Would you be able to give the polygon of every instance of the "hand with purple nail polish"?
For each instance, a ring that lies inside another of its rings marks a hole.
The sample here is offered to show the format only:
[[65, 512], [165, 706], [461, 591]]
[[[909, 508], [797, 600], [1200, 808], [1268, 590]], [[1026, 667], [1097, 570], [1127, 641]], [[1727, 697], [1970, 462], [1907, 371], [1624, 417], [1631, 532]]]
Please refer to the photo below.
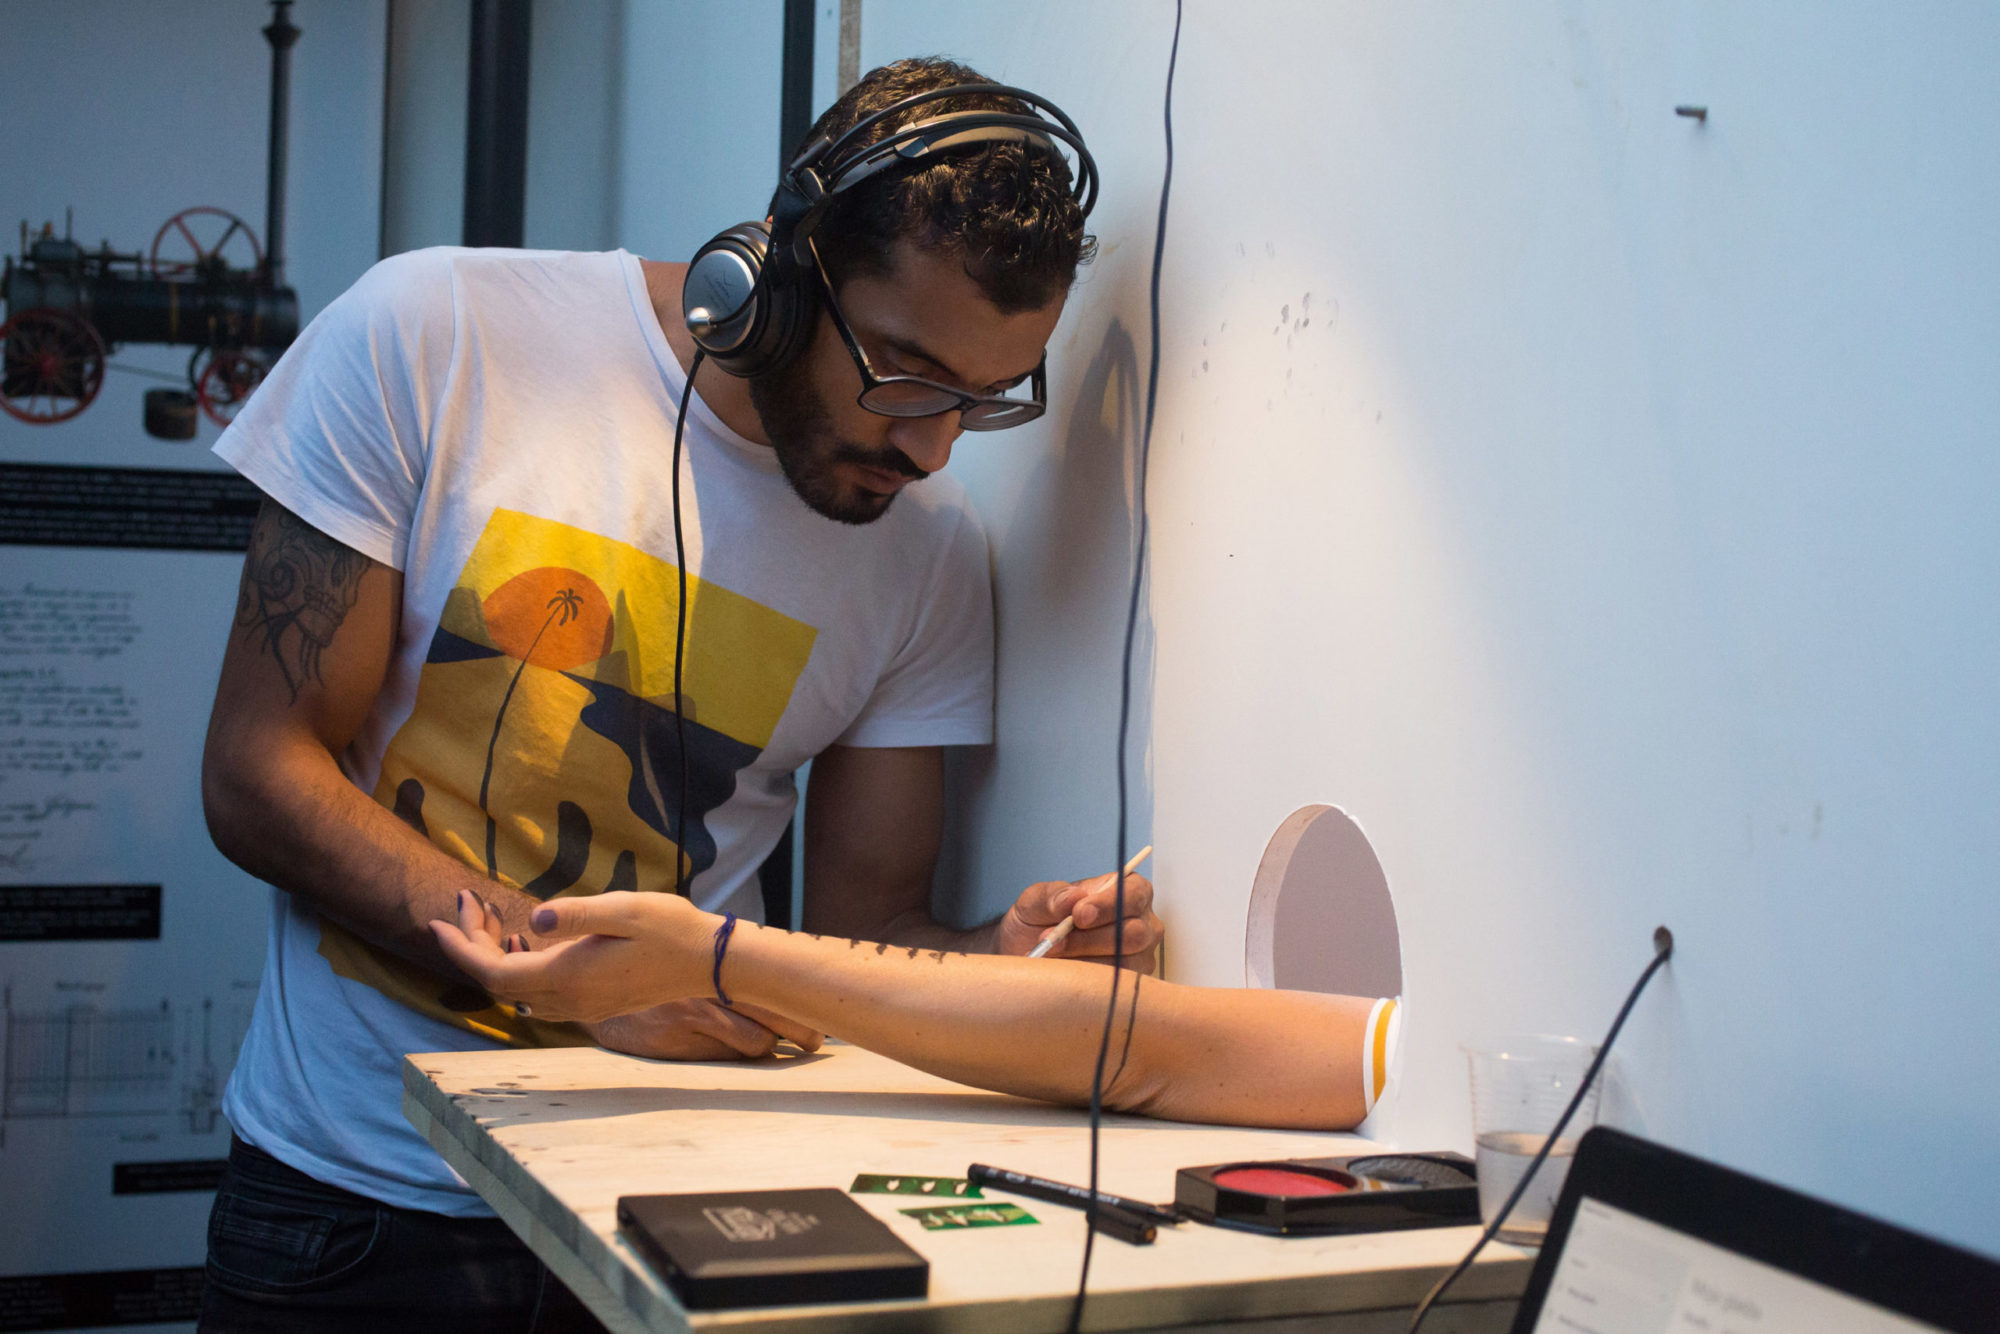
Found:
[[824, 1034], [779, 1015], [742, 1004], [730, 1009], [713, 1000], [714, 932], [722, 920], [673, 895], [610, 892], [593, 896], [556, 898], [530, 913], [534, 947], [524, 933], [505, 934], [465, 911], [457, 927], [433, 922], [433, 932], [446, 955], [493, 996], [513, 1002], [516, 1012], [539, 1020], [580, 1022], [601, 1045], [634, 1054], [667, 1059], [720, 1059], [767, 1055], [782, 1037], [810, 1051], [822, 1044]]

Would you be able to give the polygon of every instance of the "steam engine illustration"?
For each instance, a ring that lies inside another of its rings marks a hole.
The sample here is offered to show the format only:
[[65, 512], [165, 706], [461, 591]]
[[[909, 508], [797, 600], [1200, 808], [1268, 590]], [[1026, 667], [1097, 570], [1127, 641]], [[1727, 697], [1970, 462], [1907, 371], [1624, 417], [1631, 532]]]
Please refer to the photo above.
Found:
[[297, 293], [284, 284], [283, 244], [290, 49], [301, 32], [289, 21], [290, 0], [273, 0], [274, 17], [262, 31], [273, 51], [265, 244], [242, 219], [219, 208], [187, 208], [166, 220], [145, 252], [119, 253], [106, 243], [89, 250], [47, 224], [31, 239], [23, 221], [20, 257], [8, 257], [0, 271], [0, 294], [9, 316], [0, 326], [0, 410], [28, 423], [51, 424], [75, 417], [92, 403], [102, 386], [110, 351], [122, 343], [192, 346], [186, 389], [151, 389], [145, 396], [145, 429], [158, 438], [186, 440], [195, 436], [197, 410], [225, 426], [299, 330]]

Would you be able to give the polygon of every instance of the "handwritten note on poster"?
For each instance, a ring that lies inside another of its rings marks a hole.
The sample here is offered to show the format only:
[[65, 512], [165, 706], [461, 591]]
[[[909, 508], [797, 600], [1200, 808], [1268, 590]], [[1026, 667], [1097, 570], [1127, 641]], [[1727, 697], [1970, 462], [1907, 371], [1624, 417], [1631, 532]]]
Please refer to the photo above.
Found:
[[98, 808], [90, 780], [120, 773], [144, 758], [142, 716], [134, 684], [106, 666], [136, 646], [142, 632], [131, 590], [22, 584], [0, 587], [0, 868], [29, 873], [48, 858], [45, 840]]

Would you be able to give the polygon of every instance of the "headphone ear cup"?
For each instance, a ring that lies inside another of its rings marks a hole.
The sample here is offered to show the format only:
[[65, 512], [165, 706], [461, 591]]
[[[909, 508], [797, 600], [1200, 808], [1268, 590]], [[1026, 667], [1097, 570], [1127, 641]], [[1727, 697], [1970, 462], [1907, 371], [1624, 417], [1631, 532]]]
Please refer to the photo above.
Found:
[[818, 285], [812, 276], [804, 272], [791, 254], [782, 251], [774, 253], [765, 271], [762, 284], [766, 311], [766, 320], [757, 337], [753, 355], [745, 357], [743, 375], [758, 375], [783, 368], [802, 355], [811, 341], [820, 307]]
[[782, 366], [801, 352], [809, 339], [818, 308], [816, 291], [802, 279], [796, 260], [782, 249], [773, 249], [769, 224], [761, 221], [740, 224], [717, 235], [698, 250], [690, 263], [682, 291], [682, 314], [695, 343], [718, 369], [738, 377], [759, 375]]
[[721, 232], [704, 244], [691, 259], [682, 287], [682, 318], [697, 346], [719, 367], [727, 370], [752, 339], [763, 319], [762, 282], [770, 248], [768, 231], [762, 223], [745, 223]]

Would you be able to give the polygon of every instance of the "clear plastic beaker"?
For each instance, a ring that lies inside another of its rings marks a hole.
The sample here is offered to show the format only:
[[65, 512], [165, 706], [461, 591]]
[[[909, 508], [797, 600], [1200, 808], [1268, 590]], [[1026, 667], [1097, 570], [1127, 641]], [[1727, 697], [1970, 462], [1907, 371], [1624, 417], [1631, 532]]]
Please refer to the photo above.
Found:
[[[1519, 1034], [1488, 1043], [1462, 1046], [1469, 1059], [1481, 1221], [1490, 1224], [1525, 1173], [1579, 1087], [1598, 1048], [1576, 1038]], [[1501, 1240], [1524, 1245], [1540, 1245], [1581, 1135], [1595, 1122], [1599, 1089], [1593, 1085], [1497, 1236]]]

